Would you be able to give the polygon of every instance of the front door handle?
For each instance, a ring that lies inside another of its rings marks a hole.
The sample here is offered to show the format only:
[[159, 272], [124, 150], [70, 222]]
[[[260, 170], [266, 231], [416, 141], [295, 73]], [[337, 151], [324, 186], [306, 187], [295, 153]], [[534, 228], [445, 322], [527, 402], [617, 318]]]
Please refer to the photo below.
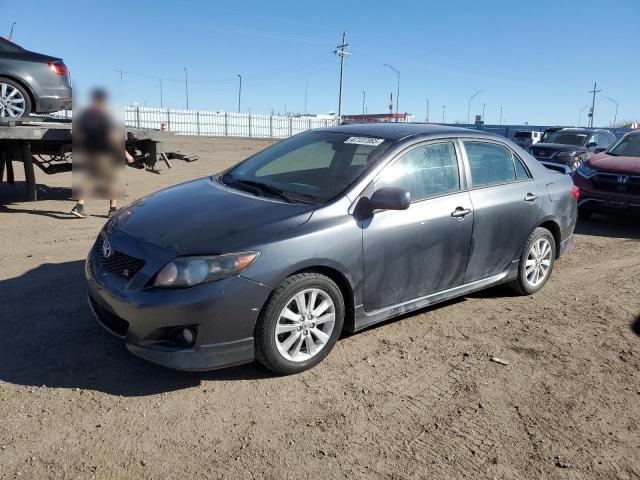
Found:
[[528, 202], [533, 202], [539, 198], [539, 195], [529, 193], [526, 195], [524, 200]]
[[463, 218], [472, 213], [472, 209], [465, 209], [462, 207], [457, 207], [451, 214], [452, 217], [457, 218]]

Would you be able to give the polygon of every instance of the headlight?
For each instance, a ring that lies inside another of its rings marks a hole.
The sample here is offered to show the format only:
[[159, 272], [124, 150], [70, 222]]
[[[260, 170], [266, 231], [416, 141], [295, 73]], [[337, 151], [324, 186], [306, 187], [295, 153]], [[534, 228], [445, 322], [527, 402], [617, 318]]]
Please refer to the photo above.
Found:
[[251, 265], [260, 254], [254, 251], [214, 256], [201, 256], [179, 257], [165, 265], [157, 274], [153, 282], [154, 287], [188, 287], [225, 278], [239, 273]]
[[583, 178], [588, 179], [589, 179], [594, 176], [599, 172], [583, 163], [579, 166], [578, 165], [577, 171]]

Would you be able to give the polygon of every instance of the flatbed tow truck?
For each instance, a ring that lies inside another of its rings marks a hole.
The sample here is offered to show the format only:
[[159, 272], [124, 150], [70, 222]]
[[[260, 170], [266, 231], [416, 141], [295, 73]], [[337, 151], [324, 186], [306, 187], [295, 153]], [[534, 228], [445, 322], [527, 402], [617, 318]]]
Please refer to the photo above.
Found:
[[[26, 187], [27, 199], [31, 201], [37, 201], [37, 194], [35, 174], [35, 166], [49, 175], [72, 171], [72, 120], [54, 117], [31, 117], [24, 118], [0, 118], [0, 182], [4, 181], [6, 171], [6, 181], [13, 186], [15, 182], [13, 162], [23, 163]], [[170, 157], [189, 161], [197, 160], [196, 156], [166, 153], [161, 148], [158, 154], [158, 145], [172, 133], [161, 131], [126, 127], [125, 147], [134, 158], [134, 166], [156, 173], [160, 173], [156, 166], [159, 160], [163, 161], [171, 169]]]

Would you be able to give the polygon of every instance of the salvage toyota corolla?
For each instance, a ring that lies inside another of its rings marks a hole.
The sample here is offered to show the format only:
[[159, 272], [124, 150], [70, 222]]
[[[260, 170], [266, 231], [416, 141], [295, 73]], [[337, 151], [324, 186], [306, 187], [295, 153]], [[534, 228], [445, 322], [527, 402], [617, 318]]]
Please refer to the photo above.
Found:
[[576, 221], [578, 191], [568, 176], [549, 171], [522, 149], [506, 139], [479, 131], [409, 124], [339, 126], [302, 133], [267, 148], [222, 173], [174, 186], [143, 198], [120, 210], [102, 229], [86, 261], [89, 302], [100, 324], [124, 340], [129, 351], [150, 361], [175, 369], [202, 370], [250, 362], [255, 359], [274, 371], [287, 374], [309, 369], [326, 357], [343, 331], [354, 332], [394, 316], [497, 284], [508, 283], [522, 294], [534, 294], [548, 282], [556, 259], [569, 248]]

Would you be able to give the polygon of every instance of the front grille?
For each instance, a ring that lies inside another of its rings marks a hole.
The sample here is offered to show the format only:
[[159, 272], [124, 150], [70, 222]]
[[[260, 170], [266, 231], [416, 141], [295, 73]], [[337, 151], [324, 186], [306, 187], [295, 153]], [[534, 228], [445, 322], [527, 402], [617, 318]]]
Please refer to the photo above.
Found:
[[121, 337], [125, 337], [128, 331], [129, 325], [127, 321], [103, 308], [89, 295], [89, 300], [92, 309], [98, 319], [104, 326], [115, 334]]
[[101, 236], [99, 236], [96, 242], [95, 249], [96, 257], [102, 265], [104, 269], [116, 275], [121, 278], [128, 280], [134, 277], [146, 263], [144, 260], [136, 258], [119, 251], [114, 251], [109, 258], [105, 258], [103, 252], [103, 240]]
[[599, 190], [618, 193], [636, 195], [640, 195], [640, 177], [636, 176], [630, 176], [627, 183], [618, 182], [618, 176], [625, 176], [624, 174], [600, 173], [590, 178], [592, 182]]

